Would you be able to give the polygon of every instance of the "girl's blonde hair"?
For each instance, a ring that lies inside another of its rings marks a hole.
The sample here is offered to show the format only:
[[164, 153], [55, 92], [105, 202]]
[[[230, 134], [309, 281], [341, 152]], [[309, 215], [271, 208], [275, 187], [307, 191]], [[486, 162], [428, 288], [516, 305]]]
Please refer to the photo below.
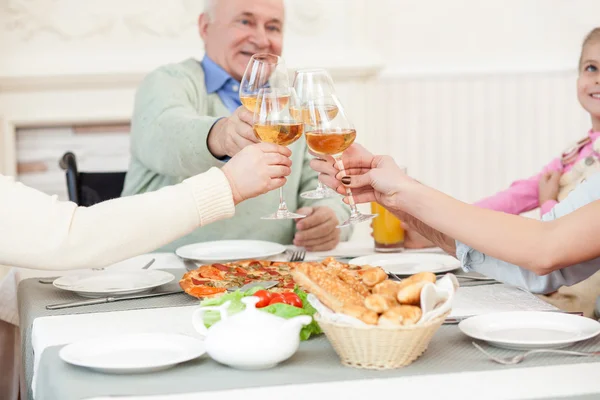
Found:
[[582, 49], [579, 62], [579, 67], [581, 68], [582, 59], [583, 55], [583, 51], [586, 46], [590, 44], [600, 42], [600, 27], [596, 27], [598, 28], [595, 28], [587, 34], [582, 44]]

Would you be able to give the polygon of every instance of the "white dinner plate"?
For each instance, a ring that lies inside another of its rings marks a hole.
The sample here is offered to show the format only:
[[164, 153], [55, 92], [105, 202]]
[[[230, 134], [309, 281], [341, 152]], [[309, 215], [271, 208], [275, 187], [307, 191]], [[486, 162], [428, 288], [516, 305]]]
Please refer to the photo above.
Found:
[[53, 285], [60, 289], [74, 292], [85, 297], [100, 297], [124, 295], [139, 293], [151, 290], [159, 286], [170, 282], [174, 279], [173, 275], [167, 272], [159, 270], [133, 270], [129, 271], [109, 270], [103, 270], [101, 271], [89, 271], [66, 275], [53, 281]]
[[350, 264], [361, 265], [379, 266], [389, 272], [399, 275], [411, 275], [420, 272], [425, 272], [442, 273], [457, 270], [460, 266], [460, 262], [455, 258], [445, 254], [421, 253], [399, 253], [385, 254], [374, 254], [353, 259], [349, 261]]
[[177, 334], [155, 333], [145, 333], [141, 334], [129, 334], [86, 339], [69, 344], [60, 350], [59, 355], [65, 362], [78, 366], [90, 368], [101, 372], [114, 373], [136, 373], [157, 371], [169, 368], [177, 364], [197, 358], [205, 353], [205, 347], [203, 341], [187, 336]]
[[192, 244], [180, 247], [176, 250], [176, 254], [181, 258], [198, 261], [224, 262], [251, 259], [260, 259], [269, 257], [283, 253], [287, 249], [282, 245], [277, 243], [255, 240], [223, 240], [219, 241], [205, 242]]
[[472, 317], [459, 323], [459, 328], [463, 333], [472, 338], [485, 341], [494, 346], [511, 349], [560, 348], [594, 337], [600, 333], [600, 323], [592, 319], [570, 314], [555, 312], [531, 311], [516, 311], [485, 314]]

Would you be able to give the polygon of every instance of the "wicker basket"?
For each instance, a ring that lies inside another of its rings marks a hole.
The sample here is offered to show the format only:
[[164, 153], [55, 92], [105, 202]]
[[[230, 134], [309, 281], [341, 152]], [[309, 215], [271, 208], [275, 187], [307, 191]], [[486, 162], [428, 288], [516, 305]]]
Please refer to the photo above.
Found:
[[315, 318], [341, 360], [342, 364], [356, 368], [375, 369], [379, 370], [399, 368], [410, 364], [425, 352], [433, 336], [450, 312], [449, 312], [436, 319], [421, 325], [390, 327], [369, 326], [365, 327], [358, 327], [328, 322], [320, 318], [319, 314], [315, 314]]

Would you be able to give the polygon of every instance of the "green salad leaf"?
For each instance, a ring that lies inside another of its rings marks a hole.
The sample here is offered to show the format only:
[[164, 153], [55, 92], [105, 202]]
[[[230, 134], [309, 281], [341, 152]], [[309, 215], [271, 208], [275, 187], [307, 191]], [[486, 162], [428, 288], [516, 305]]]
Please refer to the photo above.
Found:
[[[287, 304], [279, 303], [260, 308], [258, 310], [267, 312], [283, 318], [289, 319], [297, 316], [306, 315], [313, 316], [316, 311], [307, 300], [307, 294], [297, 287], [293, 290], [301, 300], [303, 304], [302, 308], [295, 307]], [[223, 304], [227, 301], [232, 301], [228, 309], [229, 315], [235, 314], [244, 310], [246, 305], [240, 300], [244, 297], [251, 296], [262, 288], [256, 287], [244, 292], [237, 291], [232, 293], [228, 293], [220, 297], [203, 300], [200, 306], [218, 306]], [[309, 325], [303, 327], [300, 333], [300, 340], [307, 340], [312, 336], [323, 332], [314, 319]], [[204, 313], [204, 323], [208, 328], [220, 320], [220, 312], [211, 310]]]

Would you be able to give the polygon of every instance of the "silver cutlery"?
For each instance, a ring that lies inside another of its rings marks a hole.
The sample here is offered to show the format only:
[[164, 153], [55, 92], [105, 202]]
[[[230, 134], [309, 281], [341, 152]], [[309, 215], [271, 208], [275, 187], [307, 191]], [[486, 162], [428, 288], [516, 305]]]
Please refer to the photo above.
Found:
[[52, 284], [54, 281], [55, 280], [59, 278], [59, 276], [53, 276], [55, 277], [51, 277], [43, 278], [39, 279], [38, 282], [44, 284]]
[[[61, 277], [59, 276], [53, 276], [55, 277], [51, 277], [41, 278], [37, 281], [42, 284], [51, 284], [57, 279]], [[144, 269], [148, 269], [155, 261], [155, 260], [153, 257], [143, 268], [142, 266], [143, 271]], [[103, 268], [99, 269], [92, 269], [95, 270], [103, 270]]]
[[299, 262], [304, 261], [306, 255], [306, 251], [301, 249], [297, 250], [291, 251], [291, 255], [289, 261], [290, 262]]
[[144, 270], [149, 268], [155, 261], [154, 257], [153, 259], [150, 260], [142, 269]]
[[244, 292], [256, 287], [260, 287], [266, 290], [271, 288], [279, 284], [279, 281], [260, 281], [256, 282], [252, 282], [237, 288], [227, 288], [227, 291], [230, 292], [240, 291]]
[[569, 355], [589, 357], [594, 356], [600, 356], [600, 351], [594, 352], [582, 352], [566, 350], [552, 349], [539, 349], [531, 350], [521, 354], [510, 357], [497, 357], [491, 354], [476, 343], [472, 342], [473, 346], [486, 355], [490, 359], [500, 364], [507, 365], [514, 365], [520, 363], [527, 357], [531, 355], [548, 353], [555, 354]]
[[113, 296], [101, 298], [84, 300], [65, 303], [55, 304], [46, 306], [46, 309], [50, 310], [54, 310], [75, 307], [88, 305], [92, 305], [101, 304], [119, 301], [136, 299], [149, 298], [161, 296], [165, 296], [180, 293], [185, 293], [181, 290], [177, 290], [175, 291], [154, 293], [146, 294], [123, 296]]

